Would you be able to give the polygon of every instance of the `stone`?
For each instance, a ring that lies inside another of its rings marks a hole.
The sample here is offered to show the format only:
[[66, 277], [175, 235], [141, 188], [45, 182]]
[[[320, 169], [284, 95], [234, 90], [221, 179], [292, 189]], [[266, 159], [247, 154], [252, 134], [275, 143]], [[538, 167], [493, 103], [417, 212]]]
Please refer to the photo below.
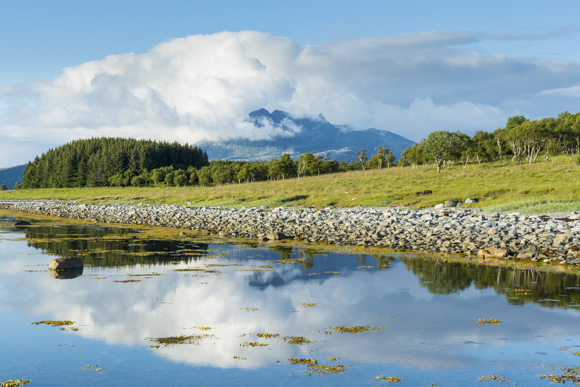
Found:
[[479, 199], [469, 198], [467, 198], [464, 203], [467, 204], [474, 204], [479, 202]]
[[457, 201], [453, 200], [446, 200], [444, 204], [444, 207], [456, 207], [458, 203]]
[[569, 237], [565, 234], [561, 233], [562, 234], [557, 234], [554, 239], [553, 245], [556, 247], [557, 247], [568, 241]]
[[[529, 259], [536, 258], [536, 253], [528, 251], [529, 252], [522, 252], [517, 255], [517, 258], [520, 259]], [[540, 258], [542, 257], [537, 257]]]
[[504, 258], [508, 255], [508, 251], [507, 250], [493, 247], [487, 247], [489, 248], [480, 249], [476, 255], [480, 258]]
[[443, 208], [444, 206], [444, 204], [438, 204], [433, 207], [436, 209]]
[[82, 259], [75, 257], [59, 257], [61, 258], [56, 258], [51, 261], [49, 265], [49, 270], [54, 270], [58, 271], [63, 270], [67, 270], [82, 269], [84, 266]]
[[271, 232], [273, 233], [268, 233], [265, 237], [266, 239], [271, 240], [280, 240], [289, 239], [289, 237], [282, 233], [276, 232]]
[[60, 279], [72, 279], [81, 276], [83, 273], [83, 268], [79, 268], [81, 269], [60, 270], [49, 270], [50, 273], [53, 278]]

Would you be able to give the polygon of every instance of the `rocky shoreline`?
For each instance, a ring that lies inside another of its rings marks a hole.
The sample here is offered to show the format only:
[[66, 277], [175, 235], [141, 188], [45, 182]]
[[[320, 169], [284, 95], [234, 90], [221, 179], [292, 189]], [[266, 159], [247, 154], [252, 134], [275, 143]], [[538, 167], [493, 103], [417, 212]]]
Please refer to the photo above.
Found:
[[233, 209], [209, 207], [192, 207], [172, 205], [155, 206], [151, 205], [77, 205], [55, 201], [42, 200], [38, 201], [0, 201], [0, 208], [14, 211], [107, 223], [137, 224], [155, 227], [173, 227], [218, 234], [224, 237], [270, 240], [292, 239], [338, 245], [380, 247], [400, 251], [429, 252], [443, 254], [458, 254], [506, 260], [523, 260], [545, 264], [555, 264], [573, 267], [580, 265], [580, 214], [572, 213], [560, 218], [536, 215], [522, 215], [518, 213], [482, 213], [478, 208], [445, 208], [414, 210], [403, 208], [327, 208], [321, 209], [299, 208], [247, 208]]

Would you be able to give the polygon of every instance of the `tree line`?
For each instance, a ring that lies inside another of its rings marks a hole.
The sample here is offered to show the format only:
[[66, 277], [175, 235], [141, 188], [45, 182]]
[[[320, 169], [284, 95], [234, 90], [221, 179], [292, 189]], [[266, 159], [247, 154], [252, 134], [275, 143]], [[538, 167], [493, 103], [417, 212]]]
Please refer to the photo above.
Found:
[[200, 168], [209, 164], [206, 152], [196, 146], [182, 145], [176, 142], [173, 143], [119, 138], [94, 138], [90, 139], [73, 141], [55, 149], [51, 149], [41, 156], [28, 163], [24, 171], [21, 188], [61, 188], [109, 186], [122, 184], [127, 185], [137, 176], [154, 169], [166, 167], [181, 168]]
[[353, 161], [337, 161], [307, 153], [292, 161], [290, 154], [284, 154], [278, 159], [258, 162], [234, 161], [208, 161], [207, 153], [194, 145], [116, 138], [102, 138], [74, 141], [48, 152], [27, 165], [20, 188], [41, 188], [119, 186], [177, 186], [198, 185], [205, 186], [296, 178], [348, 171], [410, 166], [433, 165], [440, 171], [441, 167], [459, 163], [464, 166], [471, 162], [484, 162], [509, 157], [516, 163], [531, 163], [539, 158], [554, 161], [558, 155], [564, 155], [580, 163], [580, 113], [572, 114], [563, 111], [557, 118], [545, 118], [538, 120], [529, 120], [522, 116], [514, 116], [509, 118], [504, 128], [499, 128], [492, 132], [478, 131], [471, 137], [458, 131], [434, 131], [419, 142], [404, 150], [398, 160], [389, 149], [378, 146], [375, 154], [369, 156], [365, 148], [358, 151]]
[[386, 148], [378, 147], [378, 152], [367, 161], [366, 150], [360, 150], [356, 159], [350, 162], [331, 160], [307, 152], [296, 160], [292, 160], [289, 154], [283, 154], [280, 159], [258, 162], [232, 161], [209, 161], [206, 152], [195, 146], [184, 144], [117, 138], [94, 138], [85, 140], [77, 140], [48, 151], [27, 164], [22, 181], [16, 188], [69, 188], [114, 186], [118, 187], [135, 186], [179, 186], [198, 185], [207, 186], [295, 178], [370, 168], [380, 168], [392, 166], [396, 157]]
[[280, 180], [333, 173], [364, 169], [372, 165], [378, 168], [387, 167], [387, 162], [380, 163], [381, 157], [372, 156], [371, 161], [357, 159], [350, 162], [331, 160], [320, 156], [316, 156], [312, 153], [308, 153], [301, 156], [296, 160], [292, 160], [289, 154], [284, 154], [278, 159], [273, 159], [269, 161], [256, 161], [252, 162], [219, 160], [210, 161], [208, 165], [198, 168], [191, 166], [185, 169], [176, 168], [172, 166], [158, 168], [150, 171], [144, 171], [140, 174], [135, 176], [131, 179], [110, 180], [110, 186], [207, 186]]
[[402, 152], [400, 164], [409, 164], [413, 166], [432, 164], [436, 166], [438, 173], [443, 165], [461, 162], [464, 166], [471, 160], [475, 160], [479, 163], [509, 157], [517, 164], [524, 162], [531, 163], [539, 158], [554, 161], [558, 155], [565, 155], [571, 160], [573, 159], [580, 163], [580, 113], [572, 114], [566, 111], [560, 114], [555, 118], [545, 118], [538, 120], [529, 120], [522, 116], [514, 116], [509, 118], [504, 128], [499, 128], [492, 132], [478, 131], [471, 137], [460, 132], [440, 131], [432, 132], [423, 140]]

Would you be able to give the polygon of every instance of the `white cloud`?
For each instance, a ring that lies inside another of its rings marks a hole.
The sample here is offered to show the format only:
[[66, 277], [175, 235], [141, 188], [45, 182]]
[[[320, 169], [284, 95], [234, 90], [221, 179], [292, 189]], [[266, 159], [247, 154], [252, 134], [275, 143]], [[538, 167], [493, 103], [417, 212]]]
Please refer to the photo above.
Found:
[[244, 31], [191, 36], [167, 41], [142, 54], [111, 55], [103, 59], [63, 69], [61, 76], [51, 81], [36, 81], [0, 88], [0, 138], [6, 140], [29, 142], [31, 151], [16, 154], [4, 153], [0, 158], [0, 166], [12, 166], [33, 158], [41, 144], [55, 144], [93, 136], [120, 136], [184, 142], [242, 137], [262, 140], [282, 131], [269, 124], [258, 128], [248, 121], [248, 113], [259, 108], [284, 110], [298, 116], [317, 116], [322, 112], [331, 123], [352, 125], [356, 130], [372, 127], [391, 130], [416, 141], [436, 129], [462, 130], [470, 134], [479, 129], [492, 130], [502, 125], [516, 110], [523, 109], [539, 116], [552, 115], [573, 107], [546, 104], [544, 95], [578, 94], [577, 87], [560, 89], [580, 75], [580, 66], [576, 63], [546, 59], [512, 58], [506, 55], [488, 55], [466, 51], [465, 46], [478, 41], [477, 35], [461, 32], [425, 32], [395, 36], [341, 41], [315, 46], [300, 46], [289, 39], [258, 32]]
[[544, 90], [539, 95], [558, 97], [580, 98], [580, 85], [572, 86], [573, 87]]

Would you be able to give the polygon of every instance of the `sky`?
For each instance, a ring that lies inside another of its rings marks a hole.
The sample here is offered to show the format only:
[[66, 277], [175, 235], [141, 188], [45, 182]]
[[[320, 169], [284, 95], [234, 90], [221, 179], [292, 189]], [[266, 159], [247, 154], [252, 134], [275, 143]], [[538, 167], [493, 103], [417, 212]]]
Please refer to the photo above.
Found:
[[265, 139], [275, 134], [278, 128], [253, 126], [247, 114], [260, 108], [284, 110], [297, 117], [324, 115], [333, 124], [350, 126], [355, 130], [374, 128], [391, 131], [417, 142], [433, 130], [458, 130], [471, 135], [477, 130], [491, 131], [504, 126], [509, 116], [522, 115], [530, 119], [553, 117], [566, 110], [574, 113], [580, 110], [580, 26], [577, 20], [580, 4], [577, 0], [525, 1], [338, 0], [330, 1], [273, 0], [267, 1], [95, 0], [0, 0], [0, 168], [23, 164], [51, 148], [81, 138], [116, 136], [194, 143], [203, 139], [220, 140], [236, 138]]

